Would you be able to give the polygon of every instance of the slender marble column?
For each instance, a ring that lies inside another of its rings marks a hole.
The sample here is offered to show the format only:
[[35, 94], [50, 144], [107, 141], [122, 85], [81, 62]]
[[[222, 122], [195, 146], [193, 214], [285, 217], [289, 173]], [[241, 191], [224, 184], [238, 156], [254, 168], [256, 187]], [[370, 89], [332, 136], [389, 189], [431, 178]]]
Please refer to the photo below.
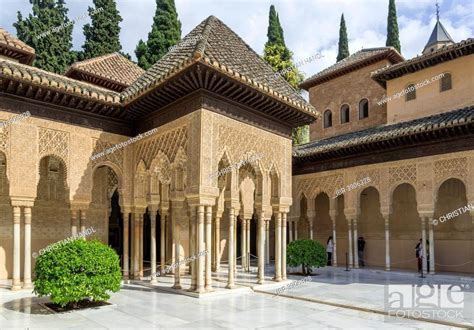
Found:
[[135, 223], [136, 219], [135, 213], [131, 212], [130, 221], [130, 233], [129, 237], [130, 243], [130, 257], [129, 278], [134, 278], [135, 272]]
[[298, 238], [298, 221], [294, 221], [294, 240], [297, 240]]
[[333, 241], [334, 245], [333, 250], [333, 266], [337, 267], [337, 245], [336, 228], [336, 223], [335, 219], [332, 220], [333, 230]]
[[433, 219], [434, 218], [431, 217], [427, 218], [429, 223], [429, 274], [435, 274], [435, 249], [434, 242], [435, 244], [434, 237], [434, 230]]
[[14, 206], [13, 209], [13, 278], [12, 289], [13, 291], [21, 289], [20, 270], [21, 250], [20, 252], [21, 246], [20, 248], [21, 240], [20, 233], [21, 227], [20, 229], [21, 219], [21, 208], [18, 206]]
[[143, 213], [140, 213], [139, 218], [140, 222], [139, 223], [139, 238], [140, 242], [139, 249], [139, 276], [140, 278], [143, 277], [143, 236], [144, 218]]
[[246, 245], [247, 236], [246, 233], [246, 220], [243, 218], [241, 218], [241, 265], [242, 271], [245, 271], [246, 269], [246, 250], [247, 252]]
[[390, 242], [389, 223], [389, 217], [388, 215], [384, 217], [385, 231], [385, 269], [386, 271], [390, 271], [391, 269], [390, 250]]
[[80, 218], [81, 222], [80, 226], [81, 230], [81, 234], [83, 235], [83, 239], [86, 240], [85, 232], [86, 230], [86, 211], [84, 210], [80, 210]]
[[196, 227], [197, 223], [196, 224], [197, 218], [197, 206], [191, 206], [191, 224], [190, 229], [191, 233], [190, 248], [191, 252], [190, 253], [193, 258], [191, 262], [191, 282], [190, 291], [196, 291], [197, 275], [197, 262], [196, 257], [198, 248], [197, 247], [197, 243], [198, 243]]
[[265, 221], [262, 214], [258, 214], [258, 223], [257, 221], [258, 235], [257, 241], [258, 247], [258, 284], [263, 284], [264, 282], [264, 278], [265, 256]]
[[350, 218], [347, 219], [348, 223], [348, 259], [349, 267], [353, 267], [354, 266], [353, 264], [352, 241], [352, 219]]
[[270, 264], [270, 238], [269, 234], [270, 220], [265, 220], [265, 232], [266, 230], [265, 239], [266, 252], [265, 255], [265, 262], [267, 265]]
[[77, 235], [77, 210], [71, 210], [71, 236], [73, 236], [73, 237]]
[[139, 262], [140, 258], [139, 259], [140, 247], [140, 215], [139, 213], [135, 213], [134, 222], [134, 279], [138, 279], [139, 277], [139, 270], [140, 270], [139, 266]]
[[309, 222], [309, 230], [310, 238], [312, 241], [314, 236], [313, 231], [313, 219], [310, 219]]
[[282, 213], [282, 249], [281, 262], [282, 276], [282, 280], [286, 280], [287, 279], [286, 260], [286, 248], [287, 244], [286, 239], [287, 217], [287, 213]]
[[[173, 242], [175, 250], [175, 254], [174, 275], [174, 282], [173, 289], [181, 289], [180, 278], [181, 271], [180, 260], [180, 221], [179, 216], [181, 210], [176, 209], [172, 211], [172, 228]], [[172, 205], [172, 208], [175, 208], [175, 205]]]
[[234, 252], [234, 225], [235, 221], [234, 208], [229, 208], [229, 219], [228, 242], [228, 266], [229, 264], [228, 272], [228, 282], [226, 288], [231, 289], [235, 287], [234, 280], [234, 265], [235, 261]]
[[426, 236], [426, 219], [425, 217], [421, 217], [421, 221], [422, 237], [422, 250], [423, 248], [422, 257], [423, 255], [422, 264], [422, 268], [424, 273], [426, 274], [427, 270], [427, 255]]
[[129, 277], [129, 212], [127, 211], [123, 213], [123, 275], [124, 279], [128, 279]]
[[293, 239], [292, 235], [293, 233], [293, 227], [294, 221], [290, 221], [292, 220], [288, 221], [288, 228], [289, 232], [288, 239], [288, 243], [290, 243]]
[[206, 252], [205, 259], [205, 291], [212, 291], [212, 275], [211, 262], [212, 240], [212, 206], [206, 206], [205, 209], [206, 212], [205, 217], [205, 240], [206, 238], [205, 247]]
[[25, 207], [24, 210], [24, 225], [25, 223], [24, 234], [24, 278], [23, 289], [32, 289], [31, 274], [31, 220], [32, 222], [31, 213], [31, 207]]
[[216, 217], [215, 222], [215, 249], [214, 247], [215, 253], [215, 271], [218, 272], [219, 272], [220, 268], [220, 260], [221, 256], [220, 252], [220, 219], [221, 221], [220, 217]]
[[156, 209], [152, 208], [151, 207], [150, 214], [150, 232], [150, 249], [151, 275], [151, 279], [150, 283], [153, 284], [157, 283], [156, 274], [157, 269], [156, 268]]
[[359, 268], [358, 248], [358, 242], [357, 223], [357, 218], [354, 218], [353, 221], [353, 235], [354, 253], [354, 268]]
[[234, 227], [233, 225], [234, 231], [233, 236], [234, 248], [233, 246], [234, 256], [233, 268], [235, 275], [237, 272], [237, 216], [234, 216]]
[[251, 239], [250, 235], [251, 219], [246, 219], [246, 233], [247, 237], [246, 242], [246, 270], [249, 271], [250, 269], [251, 256], [250, 255], [250, 239]]
[[282, 214], [281, 212], [277, 212], [275, 216], [275, 222], [276, 220], [275, 227], [275, 273], [274, 280], [277, 281], [281, 281], [282, 279], [282, 275], [281, 271], [282, 271], [281, 263], [282, 241]]
[[196, 292], [201, 293], [205, 291], [205, 284], [204, 273], [205, 263], [204, 256], [200, 254], [202, 254], [205, 249], [204, 238], [204, 205], [198, 205], [198, 229], [197, 233], [198, 241], [198, 256], [199, 254], [197, 265], [197, 275]]
[[160, 221], [161, 225], [160, 232], [160, 248], [161, 246], [160, 255], [160, 276], [165, 276], [166, 256], [166, 224], [167, 212], [163, 212], [160, 216]]

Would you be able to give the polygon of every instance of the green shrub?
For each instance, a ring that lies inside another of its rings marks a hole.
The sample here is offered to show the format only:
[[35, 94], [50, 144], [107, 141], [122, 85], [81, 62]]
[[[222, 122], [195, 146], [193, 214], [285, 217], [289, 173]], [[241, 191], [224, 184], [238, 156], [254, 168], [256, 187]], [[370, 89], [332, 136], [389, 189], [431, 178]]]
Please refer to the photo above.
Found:
[[78, 239], [59, 246], [38, 256], [35, 267], [34, 293], [40, 296], [50, 296], [51, 301], [63, 307], [67, 306], [75, 307], [77, 303], [87, 298], [96, 301], [107, 301], [110, 297], [108, 292], [115, 292], [119, 291], [122, 277], [118, 255], [113, 249], [98, 241], [87, 241]]
[[313, 267], [319, 268], [327, 265], [327, 254], [324, 246], [317, 241], [312, 240], [308, 239], [301, 239], [290, 242], [287, 248], [287, 264], [292, 267], [296, 267], [301, 265], [303, 269], [303, 273], [306, 275], [310, 275]]

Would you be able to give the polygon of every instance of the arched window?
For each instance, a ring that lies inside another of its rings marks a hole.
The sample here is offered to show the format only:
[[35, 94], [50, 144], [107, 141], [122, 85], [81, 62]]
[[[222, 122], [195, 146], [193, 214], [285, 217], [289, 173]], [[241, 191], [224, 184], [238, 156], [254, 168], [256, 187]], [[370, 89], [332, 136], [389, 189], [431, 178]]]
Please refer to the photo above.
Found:
[[415, 100], [416, 98], [416, 92], [415, 85], [413, 84], [411, 84], [406, 87], [406, 101]]
[[369, 118], [369, 104], [367, 99], [362, 99], [359, 104], [359, 119]]
[[441, 78], [440, 83], [440, 92], [446, 91], [452, 89], [452, 85], [451, 74], [449, 73], [444, 73], [444, 76]]
[[348, 123], [350, 121], [349, 114], [349, 106], [346, 104], [342, 106], [340, 110], [340, 118], [341, 124]]
[[332, 127], [332, 114], [330, 110], [326, 110], [324, 113], [324, 128]]

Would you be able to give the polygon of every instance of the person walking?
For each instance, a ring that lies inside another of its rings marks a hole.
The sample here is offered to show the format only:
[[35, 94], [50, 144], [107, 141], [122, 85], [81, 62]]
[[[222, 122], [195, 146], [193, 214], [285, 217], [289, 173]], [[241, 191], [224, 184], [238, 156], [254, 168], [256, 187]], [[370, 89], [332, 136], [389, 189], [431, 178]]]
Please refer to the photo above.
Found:
[[326, 251], [327, 253], [327, 259], [328, 257], [327, 264], [328, 266], [332, 266], [332, 256], [334, 248], [333, 238], [334, 237], [330, 236], [327, 241]]
[[423, 251], [422, 244], [422, 240], [421, 237], [418, 243], [415, 248], [416, 252], [415, 254], [417, 259], [418, 267], [418, 272], [421, 272], [422, 270], [422, 265]]
[[365, 265], [364, 259], [364, 255], [365, 241], [363, 237], [359, 237], [358, 240], [358, 253], [359, 265], [360, 267], [364, 267]]

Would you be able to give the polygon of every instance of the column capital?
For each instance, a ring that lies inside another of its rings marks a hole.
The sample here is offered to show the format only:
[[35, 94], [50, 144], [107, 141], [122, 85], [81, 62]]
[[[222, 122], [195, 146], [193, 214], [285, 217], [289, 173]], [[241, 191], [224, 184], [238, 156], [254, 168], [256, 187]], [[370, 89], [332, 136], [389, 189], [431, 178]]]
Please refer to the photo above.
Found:
[[16, 206], [20, 207], [24, 206], [25, 207], [33, 207], [34, 205], [35, 198], [21, 197], [11, 197], [11, 204], [14, 208]]

